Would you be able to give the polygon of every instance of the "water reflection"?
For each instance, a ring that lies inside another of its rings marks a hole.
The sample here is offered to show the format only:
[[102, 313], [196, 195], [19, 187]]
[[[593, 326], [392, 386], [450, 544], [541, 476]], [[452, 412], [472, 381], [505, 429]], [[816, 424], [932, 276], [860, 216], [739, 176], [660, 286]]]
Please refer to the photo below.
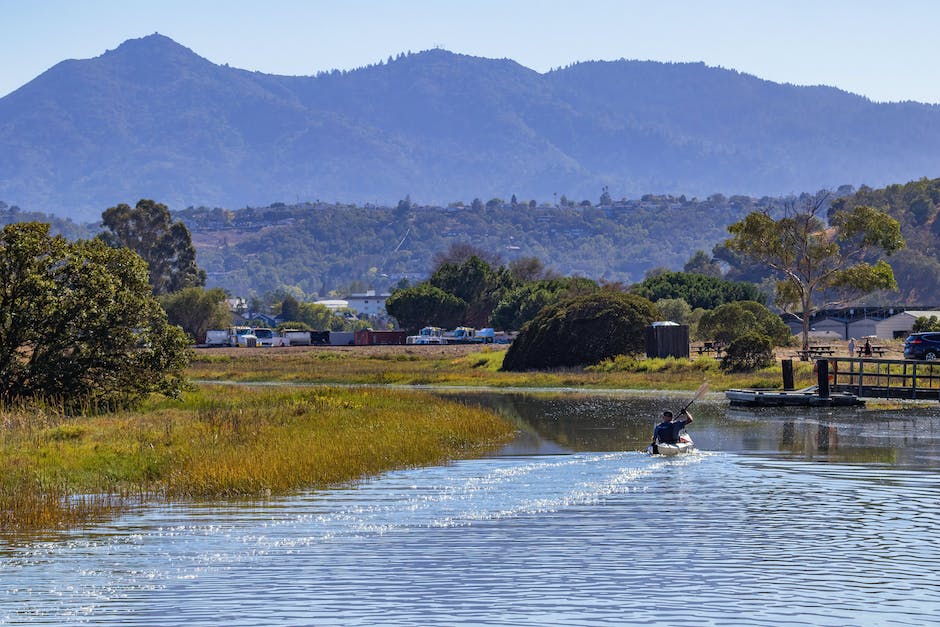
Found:
[[[899, 409], [831, 408], [732, 408], [716, 393], [691, 407], [696, 420], [691, 428], [696, 444], [702, 450], [742, 453], [820, 461], [882, 464], [921, 468], [940, 468], [940, 408], [932, 405], [906, 405]], [[461, 393], [457, 396], [465, 402], [482, 405], [495, 410], [515, 424], [521, 435], [503, 453], [518, 454], [539, 454], [587, 451], [645, 450], [662, 409], [676, 409], [685, 405], [687, 398], [679, 395], [653, 398], [634, 395], [536, 394]]]
[[[717, 394], [695, 405], [694, 437], [705, 453], [676, 459], [642, 455], [660, 410], [681, 407], [689, 396], [464, 393], [458, 398], [494, 408], [516, 424], [520, 437], [497, 455], [441, 466], [397, 471], [340, 488], [251, 503], [194, 503], [135, 509], [119, 519], [65, 533], [57, 540], [33, 539], [0, 551], [0, 624], [205, 625], [519, 625], [680, 624], [743, 625], [922, 625], [934, 622], [940, 609], [940, 586], [933, 583], [940, 490], [937, 408], [920, 406], [899, 412], [860, 410], [731, 410]], [[653, 603], [664, 582], [681, 590], [683, 602]]]

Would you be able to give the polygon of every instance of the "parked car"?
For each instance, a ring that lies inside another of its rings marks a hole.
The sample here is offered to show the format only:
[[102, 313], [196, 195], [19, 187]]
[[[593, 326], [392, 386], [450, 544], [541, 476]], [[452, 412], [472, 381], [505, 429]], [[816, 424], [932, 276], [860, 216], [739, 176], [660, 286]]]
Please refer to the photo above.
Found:
[[904, 348], [904, 357], [907, 359], [930, 360], [931, 361], [940, 359], [940, 332], [924, 332], [920, 333], [913, 333], [906, 338]]

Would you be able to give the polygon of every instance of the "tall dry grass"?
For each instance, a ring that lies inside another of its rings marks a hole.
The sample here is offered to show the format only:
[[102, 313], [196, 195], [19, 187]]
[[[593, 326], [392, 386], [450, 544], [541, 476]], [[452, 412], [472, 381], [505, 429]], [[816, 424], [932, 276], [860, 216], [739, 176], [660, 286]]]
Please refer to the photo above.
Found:
[[511, 427], [492, 413], [426, 394], [376, 389], [269, 389], [205, 386], [178, 401], [158, 401], [143, 410], [95, 417], [70, 417], [47, 408], [21, 406], [0, 410], [0, 530], [6, 533], [77, 525], [121, 510], [125, 505], [144, 499], [177, 499], [225, 497], [256, 497], [347, 482], [392, 469], [430, 464], [479, 453], [511, 437]]

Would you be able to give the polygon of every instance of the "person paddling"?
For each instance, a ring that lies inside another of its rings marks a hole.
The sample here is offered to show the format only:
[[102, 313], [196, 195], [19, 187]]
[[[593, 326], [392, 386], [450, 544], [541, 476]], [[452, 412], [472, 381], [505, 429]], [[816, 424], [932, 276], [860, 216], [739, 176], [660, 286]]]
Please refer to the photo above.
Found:
[[693, 422], [693, 418], [687, 409], [683, 409], [679, 415], [687, 417], [684, 419], [678, 419], [674, 420], [673, 412], [668, 410], [664, 410], [661, 415], [661, 422], [654, 428], [653, 437], [654, 444], [677, 444], [680, 439], [680, 432], [689, 424]]

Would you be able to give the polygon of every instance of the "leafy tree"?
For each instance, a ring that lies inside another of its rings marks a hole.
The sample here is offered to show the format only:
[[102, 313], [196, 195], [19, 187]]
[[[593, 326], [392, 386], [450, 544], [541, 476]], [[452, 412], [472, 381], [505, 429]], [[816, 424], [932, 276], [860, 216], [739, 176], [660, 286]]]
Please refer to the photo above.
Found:
[[540, 279], [553, 278], [547, 275], [552, 274], [551, 270], [547, 269], [539, 258], [535, 257], [520, 257], [509, 262], [508, 269], [513, 279], [521, 283], [540, 280]]
[[204, 286], [206, 275], [196, 264], [196, 252], [189, 230], [182, 221], [174, 222], [167, 207], [152, 200], [142, 199], [132, 208], [123, 203], [103, 211], [102, 220], [105, 230], [99, 237], [113, 247], [127, 247], [141, 256], [148, 264], [150, 281], [154, 294], [167, 294], [189, 287]]
[[564, 299], [568, 299], [596, 291], [599, 285], [587, 278], [562, 278], [529, 282], [525, 283], [506, 293], [495, 308], [491, 317], [491, 325], [496, 328], [506, 330], [518, 330], [537, 315], [545, 307]]
[[940, 319], [936, 316], [933, 315], [929, 316], [921, 316], [916, 319], [911, 329], [911, 333], [940, 331]]
[[397, 291], [386, 300], [386, 312], [397, 320], [400, 326], [410, 332], [416, 332], [424, 326], [438, 326], [450, 328], [458, 326], [467, 308], [467, 303], [458, 297], [428, 283], [422, 283], [415, 287]]
[[330, 330], [333, 324], [334, 315], [332, 311], [323, 304], [308, 302], [299, 303], [297, 313], [293, 319], [308, 325], [313, 330]]
[[428, 280], [431, 285], [455, 296], [467, 304], [462, 320], [465, 324], [476, 327], [481, 327], [486, 325], [504, 290], [513, 285], [512, 277], [505, 268], [494, 269], [490, 264], [476, 256], [472, 256], [461, 264], [446, 263], [440, 266]]
[[600, 290], [591, 294], [549, 305], [524, 327], [507, 352], [503, 365], [504, 370], [517, 371], [593, 364], [619, 354], [632, 354], [644, 351], [646, 327], [656, 318], [655, 306], [649, 301], [639, 296], [606, 290]]
[[662, 299], [682, 298], [693, 308], [713, 309], [724, 303], [744, 300], [763, 301], [764, 297], [753, 284], [742, 282], [735, 282], [694, 273], [664, 271], [648, 278], [641, 283], [633, 287], [631, 291], [656, 302]]
[[472, 257], [476, 257], [481, 260], [492, 266], [496, 266], [500, 265], [501, 261], [499, 254], [491, 253], [475, 245], [463, 242], [458, 242], [450, 245], [448, 249], [444, 252], [438, 252], [433, 255], [433, 270], [436, 271], [446, 264], [459, 265], [469, 261]]
[[682, 298], [674, 299], [662, 299], [655, 302], [657, 309], [661, 315], [662, 319], [675, 322], [679, 324], [688, 324], [692, 316], [692, 309], [688, 303]]
[[699, 339], [713, 340], [728, 346], [739, 337], [749, 333], [754, 333], [765, 336], [775, 345], [789, 345], [791, 334], [789, 328], [780, 317], [761, 304], [753, 301], [742, 301], [724, 304], [711, 311], [704, 313], [698, 323], [697, 332]]
[[683, 272], [703, 275], [715, 278], [722, 278], [722, 273], [721, 266], [704, 251], [698, 249], [686, 263], [683, 268]]
[[217, 288], [208, 290], [200, 287], [189, 287], [174, 293], [159, 296], [158, 300], [166, 312], [169, 322], [179, 326], [196, 342], [202, 341], [206, 336], [207, 330], [228, 327], [232, 322], [232, 316], [226, 302], [226, 294], [221, 288]]
[[48, 223], [20, 223], [4, 227], [0, 233], [0, 401], [21, 398], [55, 398], [73, 408], [84, 407], [99, 409], [131, 405], [153, 392], [176, 396], [183, 388], [189, 341], [181, 328], [168, 324], [165, 312], [152, 295], [145, 262], [127, 248], [111, 248], [98, 239], [70, 242], [59, 236], [50, 236]]
[[292, 296], [287, 296], [282, 301], [280, 307], [280, 318], [287, 320], [300, 320], [300, 308], [298, 300]]
[[817, 215], [823, 205], [816, 201], [775, 220], [766, 213], [752, 212], [742, 220], [727, 227], [732, 236], [725, 244], [728, 248], [772, 269], [778, 275], [776, 303], [788, 312], [797, 307], [802, 317], [802, 334], [804, 351], [809, 345], [809, 318], [816, 308], [816, 300], [829, 290], [841, 292], [843, 302], [853, 295], [868, 293], [878, 289], [894, 289], [896, 285], [892, 269], [883, 259], [871, 264], [865, 261], [865, 256], [878, 250], [890, 255], [904, 246], [899, 223], [882, 211], [866, 206], [837, 211], [831, 215], [828, 228]]

